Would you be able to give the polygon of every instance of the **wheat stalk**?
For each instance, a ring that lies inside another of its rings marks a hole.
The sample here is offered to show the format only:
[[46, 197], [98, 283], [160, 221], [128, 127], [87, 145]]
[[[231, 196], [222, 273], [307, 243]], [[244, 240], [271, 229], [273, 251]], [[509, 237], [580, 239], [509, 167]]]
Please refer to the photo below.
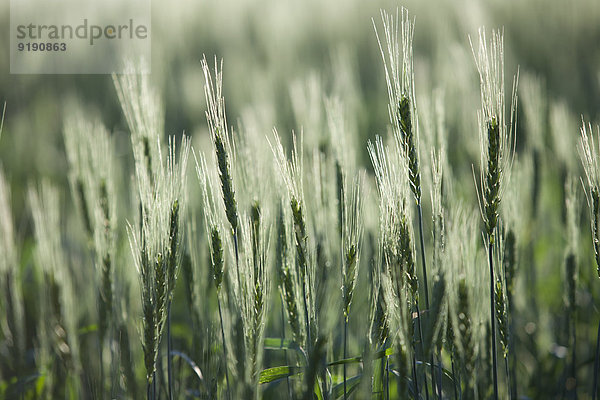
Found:
[[[445, 224], [444, 209], [442, 205], [442, 191], [443, 169], [446, 163], [444, 138], [441, 132], [444, 129], [440, 126], [437, 130], [440, 137], [441, 147], [439, 151], [432, 150], [431, 155], [432, 162], [431, 165], [432, 185], [431, 192], [432, 216], [433, 250], [433, 263], [436, 273], [434, 277], [433, 299], [429, 315], [430, 317], [428, 335], [426, 342], [428, 348], [431, 354], [431, 370], [432, 382], [435, 382], [434, 375], [435, 356], [433, 350], [441, 327], [444, 323], [444, 315], [442, 315], [443, 305], [445, 301], [446, 284], [443, 270], [442, 269], [445, 246]], [[441, 380], [434, 385], [434, 394], [437, 389], [438, 397], [442, 397], [442, 384]], [[441, 353], [438, 358], [441, 364]], [[441, 346], [438, 346], [438, 350], [441, 351]], [[440, 116], [439, 120], [444, 120]]]
[[290, 226], [291, 224], [289, 214], [285, 211], [289, 209], [281, 203], [278, 221], [278, 234], [276, 267], [279, 275], [279, 287], [283, 300], [287, 316], [292, 332], [293, 340], [299, 343], [303, 343], [303, 335], [298, 307], [296, 279], [293, 268], [289, 267], [293, 262], [294, 247], [289, 246], [292, 239]]
[[229, 379], [228, 364], [228, 354], [222, 308], [222, 301], [220, 296], [224, 275], [224, 248], [222, 234], [222, 220], [220, 212], [222, 208], [216, 206], [218, 196], [211, 190], [216, 184], [217, 179], [212, 172], [213, 170], [208, 168], [205, 157], [201, 153], [198, 157], [194, 154], [197, 175], [201, 190], [205, 209], [204, 215], [210, 252], [211, 262], [211, 269], [213, 280], [216, 290], [221, 334], [224, 356], [224, 364], [228, 398], [231, 398], [231, 391]]
[[[238, 297], [240, 303], [245, 343], [246, 357], [250, 364], [247, 370], [248, 390], [254, 392], [262, 359], [262, 342], [268, 308], [265, 299], [269, 297], [270, 291], [270, 272], [268, 268], [269, 262], [268, 258], [270, 241], [270, 224], [264, 210], [263, 214], [257, 215], [260, 219], [256, 220], [243, 214], [240, 220], [240, 228], [242, 240], [241, 246], [242, 254], [240, 266], [243, 272], [243, 276]], [[257, 393], [247, 393], [247, 396], [256, 397]]]
[[[409, 195], [409, 185], [405, 185], [407, 177], [403, 170], [403, 161], [397, 141], [393, 143], [394, 147], [390, 148], [384, 146], [382, 140], [378, 137], [375, 144], [369, 142], [368, 147], [374, 169], [380, 197], [380, 257], [385, 267], [383, 271], [385, 278], [384, 295], [386, 306], [387, 318], [392, 318], [392, 324], [399, 328], [395, 330], [400, 333], [396, 340], [404, 341], [411, 337], [403, 326], [411, 326], [405, 320], [411, 308], [416, 308], [418, 335], [422, 354], [424, 353], [423, 340], [423, 335], [419, 305], [418, 281], [415, 267], [413, 239], [410, 210], [406, 206]], [[416, 351], [413, 351], [413, 361], [415, 386], [418, 393], [419, 389], [416, 372]], [[425, 392], [428, 397], [428, 389], [426, 384]]]
[[498, 399], [498, 391], [496, 341], [495, 283], [493, 261], [493, 248], [498, 224], [500, 203], [509, 179], [514, 155], [515, 142], [513, 138], [516, 103], [516, 76], [513, 85], [513, 92], [510, 125], [506, 127], [504, 93], [504, 62], [503, 31], [492, 31], [492, 37], [488, 45], [484, 29], [480, 29], [479, 34], [479, 47], [476, 55], [475, 47], [471, 44], [480, 79], [482, 107], [478, 114], [481, 155], [480, 182], [480, 206], [485, 228], [485, 239], [488, 249], [488, 261], [490, 272], [490, 313], [492, 344], [492, 364], [494, 391], [494, 398]]
[[[585, 122], [582, 122], [580, 143], [579, 144], [579, 153], [583, 165], [586, 178], [584, 185], [584, 190], [590, 212], [591, 229], [597, 272], [600, 278], [600, 191], [600, 148], [596, 148], [596, 145], [591, 124], [586, 127]], [[593, 388], [592, 399], [596, 398], [598, 379], [598, 372], [600, 368], [600, 323], [598, 324], [598, 330], [594, 368]], [[600, 126], [597, 135], [598, 141], [600, 147]]]
[[[430, 308], [428, 284], [423, 227], [423, 220], [421, 200], [421, 174], [419, 166], [419, 133], [415, 93], [413, 54], [414, 20], [410, 20], [408, 10], [402, 7], [400, 22], [397, 11], [395, 18], [386, 12], [382, 10], [381, 15], [385, 36], [386, 48], [384, 49], [374, 22], [373, 23], [384, 65], [389, 101], [388, 110], [396, 141], [403, 157], [404, 168], [408, 176], [408, 181], [416, 203], [418, 215], [425, 307]], [[429, 398], [427, 385], [425, 385], [426, 398]], [[401, 43], [399, 39], [399, 28], [401, 35]], [[434, 377], [432, 376], [432, 387], [434, 383]]]
[[[180, 245], [180, 213], [184, 214], [187, 159], [190, 147], [189, 140], [183, 136], [180, 153], [177, 155], [174, 141], [170, 139], [166, 160], [162, 159], [162, 149], [159, 132], [146, 132], [147, 127], [157, 129], [158, 124], [147, 124], [143, 121], [152, 121], [153, 117], [144, 114], [155, 109], [138, 110], [138, 106], [145, 101], [138, 98], [146, 93], [142, 88], [150, 87], [146, 78], [139, 84], [131, 78], [122, 78], [114, 80], [122, 102], [123, 109], [132, 130], [132, 138], [136, 163], [136, 174], [141, 214], [139, 227], [137, 231], [129, 224], [130, 246], [140, 278], [143, 314], [142, 323], [143, 327], [142, 341], [145, 362], [148, 398], [153, 393], [151, 387], [155, 382], [154, 377], [159, 346], [165, 324], [167, 325], [167, 341], [170, 342], [170, 303], [179, 269]], [[139, 137], [149, 137], [144, 135], [154, 136], [157, 140], [155, 150], [156, 156], [149, 169], [147, 154], [140, 146]], [[171, 356], [168, 352], [168, 367], [170, 376]], [[168, 393], [172, 393], [170, 378]], [[140, 126], [130, 125], [140, 123]]]
[[[362, 207], [361, 188], [363, 185], [364, 177], [360, 173], [354, 181], [351, 187], [352, 192], [348, 195], [346, 191], [341, 191], [344, 195], [342, 213], [342, 256], [343, 260], [342, 269], [342, 289], [344, 324], [344, 340], [343, 359], [347, 358], [347, 337], [348, 323], [350, 312], [350, 307], [353, 297], [360, 264], [360, 253], [363, 229], [362, 222]], [[343, 372], [344, 378], [344, 398], [347, 398], [347, 389], [346, 384], [347, 374], [346, 365], [344, 364]]]
[[293, 138], [294, 144], [291, 161], [288, 161], [279, 137], [276, 131], [274, 131], [275, 141], [270, 143], [280, 175], [286, 189], [286, 200], [290, 208], [294, 235], [298, 275], [304, 312], [307, 346], [309, 353], [312, 346], [312, 329], [315, 325], [313, 297], [311, 292], [311, 276], [313, 272], [313, 266], [310, 258], [305, 212], [305, 203], [302, 182], [303, 173], [302, 138], [298, 146], [295, 134]]
[[222, 94], [223, 86], [222, 74], [223, 66], [223, 62], [217, 65], [217, 59], [214, 60], [214, 80], [205, 57], [201, 62], [205, 78], [205, 96], [208, 108], [206, 116], [216, 156], [223, 199], [227, 217], [234, 235], [237, 235], [238, 221], [238, 213], [231, 169], [232, 163], [229, 157], [234, 157], [233, 148], [231, 144], [227, 123], [225, 108], [225, 102]]

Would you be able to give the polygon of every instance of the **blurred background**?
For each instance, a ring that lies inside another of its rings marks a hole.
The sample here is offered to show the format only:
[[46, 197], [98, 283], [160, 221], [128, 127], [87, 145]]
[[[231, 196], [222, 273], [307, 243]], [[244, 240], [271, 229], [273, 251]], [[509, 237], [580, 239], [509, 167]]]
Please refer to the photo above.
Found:
[[[573, 117], [573, 127], [563, 135], [577, 135], [580, 114], [588, 120], [597, 120], [600, 101], [600, 2], [593, 0], [553, 0], [507, 1], [443, 0], [432, 2], [408, 1], [292, 1], [250, 0], [196, 1], [177, 0], [167, 4], [154, 2], [152, 12], [152, 79], [162, 94], [166, 111], [166, 131], [170, 134], [191, 133], [196, 140], [206, 132], [203, 79], [199, 61], [204, 54], [210, 59], [214, 56], [224, 59], [225, 92], [230, 123], [236, 125], [244, 119], [254, 119], [267, 134], [275, 125], [282, 134], [301, 127], [317, 129], [325, 115], [307, 115], [310, 96], [339, 95], [353, 118], [360, 148], [365, 149], [366, 139], [385, 132], [387, 123], [386, 96], [382, 65], [371, 19], [379, 20], [379, 10], [406, 6], [416, 19], [415, 47], [418, 102], [423, 106], [435, 89], [443, 89], [451, 154], [477, 151], [476, 113], [479, 103], [478, 81], [468, 37], [476, 39], [479, 26], [505, 29], [507, 87], [518, 65], [522, 74], [533, 74], [543, 81], [549, 102], [563, 102]], [[77, 101], [97, 110], [107, 127], [128, 143], [124, 121], [110, 75], [10, 75], [8, 56], [0, 59], [0, 101], [6, 102], [5, 126], [0, 143], [0, 157], [13, 186], [17, 214], [23, 203], [19, 185], [42, 174], [66, 184], [66, 164], [61, 133], [65, 103]], [[5, 32], [0, 38], [0, 52], [8, 55], [9, 4], [4, 1], [0, 7], [0, 21]], [[129, 152], [124, 150], [122, 157], [129, 157]]]

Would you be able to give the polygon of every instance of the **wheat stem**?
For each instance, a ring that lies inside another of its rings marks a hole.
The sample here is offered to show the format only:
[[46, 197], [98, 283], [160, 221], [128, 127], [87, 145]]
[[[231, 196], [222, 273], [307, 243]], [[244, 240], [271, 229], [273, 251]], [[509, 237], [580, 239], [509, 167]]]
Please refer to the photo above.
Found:
[[223, 346], [224, 356], [224, 367], [226, 380], [227, 392], [227, 398], [230, 400], [231, 398], [231, 394], [229, 381], [228, 370], [228, 365], [227, 361], [228, 359], [227, 348], [225, 339], [223, 319], [222, 313], [221, 302], [217, 294], [217, 299], [219, 315], [220, 320], [221, 334]]
[[[509, 365], [509, 361], [508, 357], [505, 357], [504, 360], [505, 368], [505, 372], [507, 381], [507, 385], [509, 388], [509, 396], [512, 396], [512, 393], [510, 392], [511, 384], [511, 379]], [[510, 397], [511, 399], [513, 398], [511, 397]]]
[[303, 400], [313, 400], [314, 396], [313, 397], [314, 388], [316, 384], [319, 371], [322, 367], [323, 363], [324, 351], [326, 340], [319, 336], [315, 341], [315, 343], [310, 353], [306, 372], [304, 377], [305, 389]]
[[172, 354], [171, 356], [172, 350], [171, 323], [171, 300], [169, 300], [167, 307], [167, 368], [168, 390], [168, 399], [171, 400], [173, 399], [172, 390]]
[[156, 371], [153, 372], [152, 387], [152, 399], [155, 400], [156, 398], [157, 387], [156, 382], [157, 381], [156, 376]]
[[406, 353], [405, 346], [399, 344], [396, 353], [396, 359], [398, 372], [397, 387], [397, 391], [398, 395], [402, 398], [407, 398], [407, 391], [406, 380], [409, 373], [406, 368], [408, 364], [406, 357]]
[[218, 225], [211, 227], [210, 236], [211, 258], [213, 277], [216, 290], [220, 324], [221, 335], [224, 355], [224, 366], [227, 388], [227, 398], [231, 400], [231, 396], [228, 373], [228, 357], [227, 348], [224, 331], [224, 326], [222, 312], [221, 301], [219, 296], [223, 277], [224, 262], [223, 255], [223, 247], [219, 230]]
[[306, 284], [305, 282], [301, 282], [302, 287], [303, 301], [303, 305], [305, 317], [305, 321], [307, 333], [307, 348], [310, 349], [312, 344], [311, 338], [310, 327], [309, 316], [308, 312], [307, 299]]
[[[418, 331], [420, 343], [421, 351], [421, 353], [424, 357], [425, 355], [422, 328], [421, 318], [419, 304], [418, 306], [418, 301], [415, 301], [415, 305], [417, 316]], [[425, 391], [425, 398], [428, 400], [429, 398], [429, 389], [427, 385], [427, 380], [426, 373], [427, 372], [423, 371], [423, 376], [424, 382], [423, 386]], [[433, 380], [433, 375], [432, 378]]]
[[432, 385], [432, 396], [434, 396], [437, 394], [441, 399], [441, 387], [439, 392], [438, 393], [437, 381], [436, 383], [435, 372], [435, 357], [433, 353], [433, 351], [430, 358], [430, 370]]
[[[348, 323], [348, 316], [344, 317], [344, 332], [343, 353], [343, 359], [347, 359], [347, 345]], [[347, 377], [347, 370], [345, 362], [343, 365], [343, 391], [344, 389], [343, 396], [344, 400], [348, 399], [347, 398], [347, 383], [346, 385]]]
[[427, 273], [425, 252], [424, 245], [423, 222], [421, 201], [419, 197], [417, 205], [418, 212], [419, 226], [420, 241], [421, 253], [422, 266], [424, 286], [425, 302], [426, 307], [429, 311], [430, 304], [429, 301], [428, 286]]
[[453, 380], [454, 392], [454, 399], [457, 400], [459, 399], [459, 389], [460, 385], [458, 381], [458, 377], [455, 366], [455, 362], [453, 354], [451, 354], [451, 367]]
[[493, 264], [493, 245], [491, 239], [488, 245], [488, 259], [490, 270], [490, 304], [491, 328], [492, 350], [492, 370], [493, 378], [494, 398], [498, 400], [497, 364], [496, 343], [496, 326], [495, 322], [496, 318], [495, 307], [495, 284]]
[[441, 400], [442, 395], [441, 391], [441, 387], [438, 387], [438, 384], [435, 372], [435, 366], [436, 366], [434, 353], [432, 354], [430, 358], [430, 369], [432, 384], [432, 396], [437, 396]]
[[242, 285], [241, 284], [239, 269], [239, 254], [238, 235], [237, 228], [235, 229], [232, 228], [232, 235], [234, 243], [235, 264], [236, 266], [236, 277], [238, 285]]
[[420, 396], [420, 390], [418, 382], [418, 378], [416, 366], [416, 357], [414, 352], [413, 350], [412, 362], [412, 366], [414, 393], [414, 398], [419, 400]]
[[[285, 312], [284, 308], [286, 303], [285, 302], [283, 294], [280, 293], [281, 307], [281, 343], [282, 347], [285, 340]], [[293, 395], [290, 383], [289, 376], [285, 378], [286, 380], [288, 395], [289, 399], [293, 399]], [[289, 365], [287, 349], [284, 349], [284, 353], [285, 365]]]
[[599, 321], [597, 337], [596, 346], [595, 360], [594, 365], [593, 389], [592, 396], [592, 400], [595, 400], [597, 397], [598, 375], [599, 371], [600, 349], [600, 321]]
[[509, 367], [508, 371], [509, 373], [508, 379], [510, 396], [511, 399], [517, 399], [516, 368], [516, 360], [514, 348], [514, 326], [513, 322], [514, 304], [514, 282], [516, 270], [516, 240], [514, 232], [511, 228], [505, 235], [504, 244], [504, 248], [503, 265], [506, 290], [506, 301], [508, 304], [507, 309], [508, 339], [507, 343], [508, 347]]
[[385, 361], [385, 367], [384, 382], [385, 390], [386, 400], [389, 400], [390, 396], [389, 381], [389, 372], [390, 374], [389, 367], [389, 356], [386, 356]]

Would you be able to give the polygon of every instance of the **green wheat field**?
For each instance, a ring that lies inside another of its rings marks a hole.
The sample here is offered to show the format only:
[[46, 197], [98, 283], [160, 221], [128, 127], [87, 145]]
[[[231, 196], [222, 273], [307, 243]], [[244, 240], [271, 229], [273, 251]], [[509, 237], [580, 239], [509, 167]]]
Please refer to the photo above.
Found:
[[[6, 56], [0, 62], [0, 399], [345, 399], [596, 399], [598, 394], [600, 321], [600, 4], [595, 0], [345, 2], [248, 0], [214, 2], [178, 0], [170, 6], [154, 4], [152, 60], [130, 60], [127, 75], [10, 75]], [[0, 21], [9, 24], [8, 5], [1, 5]], [[8, 37], [1, 37], [0, 46], [8, 55]]]

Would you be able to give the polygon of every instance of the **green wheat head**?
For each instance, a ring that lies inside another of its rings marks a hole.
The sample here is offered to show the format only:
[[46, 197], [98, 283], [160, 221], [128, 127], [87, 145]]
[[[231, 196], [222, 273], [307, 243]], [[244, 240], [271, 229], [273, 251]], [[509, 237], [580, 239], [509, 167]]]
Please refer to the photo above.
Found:
[[501, 200], [510, 178], [515, 146], [514, 133], [516, 122], [516, 109], [517, 103], [516, 92], [518, 76], [514, 77], [510, 118], [507, 125], [505, 115], [504, 74], [504, 54], [503, 31], [492, 31], [492, 37], [488, 43], [485, 30], [481, 29], [479, 33], [479, 45], [476, 52], [475, 47], [471, 44], [480, 78], [482, 108], [478, 113], [481, 154], [480, 183], [478, 189], [480, 193], [480, 206], [487, 237], [492, 245], [494, 241], [494, 233], [498, 224], [499, 208]]
[[381, 17], [384, 30], [385, 49], [383, 45], [374, 22], [373, 23], [384, 65], [389, 101], [388, 109], [395, 140], [402, 152], [409, 183], [416, 202], [421, 203], [421, 174], [419, 166], [419, 140], [414, 81], [413, 51], [414, 21], [409, 18], [408, 10], [402, 7], [400, 17], [397, 10], [395, 17], [382, 10]]
[[[584, 122], [581, 128], [581, 136], [579, 146], [580, 157], [584, 168], [586, 178], [584, 188], [590, 212], [592, 238], [598, 274], [600, 278], [600, 181], [600, 146], [597, 149], [591, 124], [587, 125]], [[600, 135], [600, 128], [598, 128], [598, 133], [596, 136]], [[600, 145], [600, 139], [598, 139], [598, 145]]]
[[[344, 202], [342, 224], [342, 248], [343, 266], [342, 273], [343, 285], [342, 289], [343, 293], [343, 305], [345, 318], [349, 318], [350, 308], [358, 275], [360, 262], [360, 253], [363, 229], [362, 220], [362, 198], [361, 189], [363, 186], [364, 178], [362, 175], [358, 175], [352, 184], [350, 193], [344, 196]], [[342, 193], [347, 193], [347, 190]]]
[[216, 157], [223, 200], [227, 218], [231, 226], [232, 232], [236, 233], [238, 226], [238, 211], [233, 180], [232, 165], [236, 165], [234, 160], [232, 163], [231, 159], [235, 160], [235, 155], [230, 140], [227, 123], [224, 98], [222, 94], [223, 83], [222, 76], [222, 60], [219, 66], [215, 57], [214, 66], [214, 79], [205, 57], [201, 62], [205, 78], [205, 96], [208, 108], [206, 116], [213, 144]]

